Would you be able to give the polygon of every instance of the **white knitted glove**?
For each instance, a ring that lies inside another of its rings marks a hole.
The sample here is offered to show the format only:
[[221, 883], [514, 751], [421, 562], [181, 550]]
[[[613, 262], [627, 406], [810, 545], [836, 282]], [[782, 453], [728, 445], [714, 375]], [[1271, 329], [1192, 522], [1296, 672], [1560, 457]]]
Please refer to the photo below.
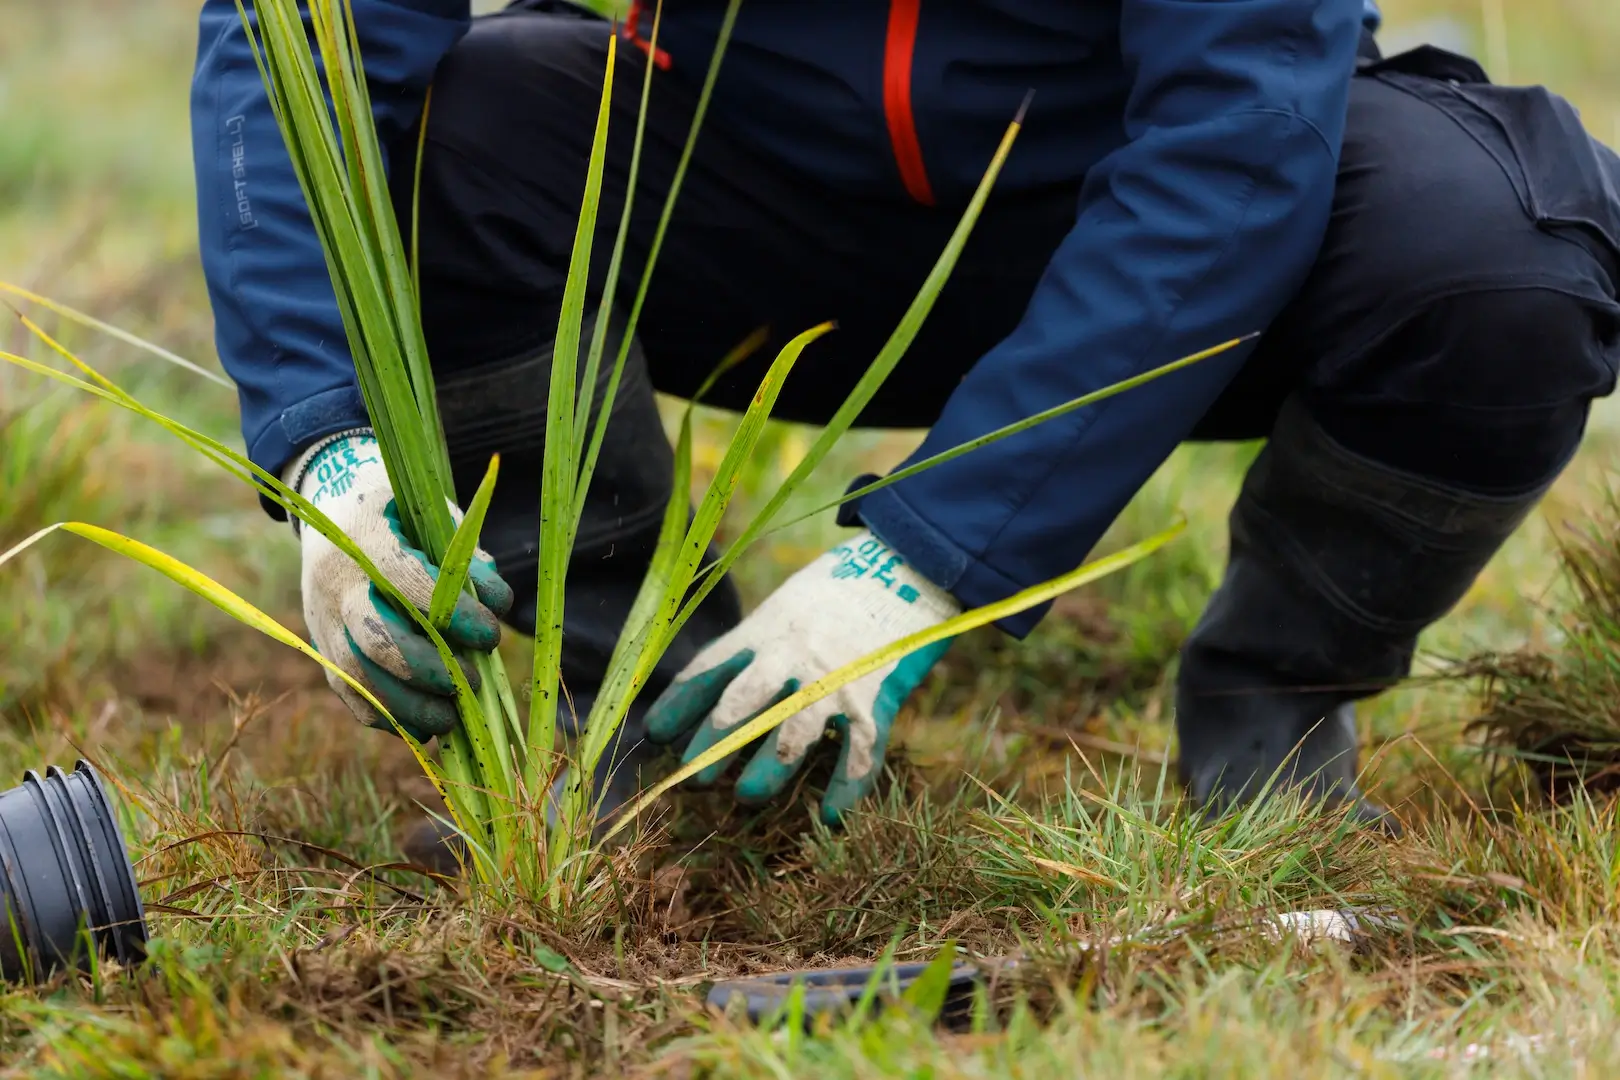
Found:
[[[954, 597], [911, 570], [902, 557], [869, 531], [833, 548], [790, 578], [733, 630], [705, 647], [650, 708], [647, 717], [649, 738], [666, 744], [698, 725], [682, 758], [690, 761], [734, 728], [798, 688], [899, 639], [941, 623], [961, 612]], [[948, 648], [948, 639], [923, 648], [849, 684], [786, 720], [768, 736], [737, 781], [737, 800], [754, 805], [780, 793], [830, 726], [843, 735], [839, 761], [822, 803], [822, 818], [831, 824], [877, 783], [898, 709]], [[696, 774], [695, 783], [714, 783], [729, 764], [729, 758]]]
[[[419, 741], [448, 732], [458, 720], [452, 681], [432, 642], [381, 595], [358, 565], [315, 529], [300, 528], [302, 551], [302, 594], [305, 620], [316, 650], [370, 689], [406, 731]], [[426, 611], [439, 573], [423, 553], [405, 539], [394, 502], [393, 491], [371, 429], [357, 429], [324, 439], [306, 450], [284, 471], [285, 482], [321, 509], [413, 604]], [[501, 638], [498, 617], [509, 609], [514, 595], [482, 550], [474, 558], [469, 575], [479, 600], [461, 595], [445, 635], [451, 646], [491, 652]], [[372, 727], [393, 730], [368, 702], [330, 671], [328, 682], [358, 718]], [[464, 670], [477, 690], [476, 673], [464, 664]]]

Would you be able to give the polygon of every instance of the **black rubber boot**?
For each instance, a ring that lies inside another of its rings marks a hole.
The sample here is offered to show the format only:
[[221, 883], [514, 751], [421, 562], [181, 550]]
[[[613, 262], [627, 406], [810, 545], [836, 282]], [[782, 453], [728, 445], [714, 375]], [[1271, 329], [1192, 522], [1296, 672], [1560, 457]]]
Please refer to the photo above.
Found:
[[[632, 343], [587, 499], [566, 582], [562, 675], [567, 694], [558, 721], [570, 735], [577, 735], [600, 686], [616, 642], [653, 555], [673, 479], [673, 451], [666, 438], [642, 351]], [[535, 626], [540, 493], [551, 357], [547, 348], [541, 353], [439, 376], [438, 393], [458, 496], [468, 500], [482, 479], [492, 453], [501, 453], [501, 470], [482, 534], [482, 544], [515, 592], [516, 601], [506, 620], [515, 630], [532, 635]], [[714, 590], [672, 643], [621, 727], [614, 752], [603, 759], [597, 780], [606, 813], [639, 790], [641, 765], [655, 754], [644, 738], [643, 711], [703, 645], [741, 620], [740, 601], [729, 579]], [[432, 850], [444, 831], [429, 819], [406, 841], [413, 858]], [[616, 326], [610, 330], [593, 402], [598, 410], [621, 339]], [[588, 322], [582, 333], [582, 355], [592, 329]]]
[[1350, 804], [1362, 820], [1393, 828], [1393, 819], [1363, 797], [1357, 783], [1357, 732], [1352, 702], [1384, 690], [1408, 674], [1418, 634], [1458, 603], [1487, 561], [1529, 513], [1553, 478], [1520, 495], [1484, 496], [1447, 487], [1364, 459], [1333, 440], [1295, 400], [1283, 408], [1270, 440], [1249, 471], [1230, 519], [1231, 551], [1224, 579], [1182, 650], [1177, 699], [1180, 777], [1194, 800], [1215, 814], [1253, 797], [1267, 787], [1302, 789], [1308, 797]]

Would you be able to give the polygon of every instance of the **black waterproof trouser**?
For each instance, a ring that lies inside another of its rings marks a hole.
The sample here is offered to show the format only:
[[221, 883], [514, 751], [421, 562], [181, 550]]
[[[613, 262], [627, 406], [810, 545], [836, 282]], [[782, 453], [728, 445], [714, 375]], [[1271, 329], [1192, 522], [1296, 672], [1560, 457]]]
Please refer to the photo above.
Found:
[[[1611, 391], [1620, 354], [1620, 247], [1611, 179], [1570, 164], [1604, 161], [1544, 92], [1491, 88], [1471, 63], [1431, 49], [1380, 63], [1368, 55], [1354, 84], [1332, 216], [1316, 267], [1193, 437], [1240, 441], [1266, 437], [1291, 398], [1337, 443], [1369, 461], [1464, 492], [1516, 493], [1546, 485], [1581, 441], [1590, 401]], [[830, 416], [896, 324], [956, 224], [960, 209], [846, 199], [776, 166], [710, 123], [699, 140], [637, 330], [646, 373], [623, 394], [570, 577], [567, 677], [574, 688], [591, 686], [642, 573], [669, 486], [668, 459], [650, 390], [689, 396], [726, 353], [758, 328], [769, 327], [768, 346], [718, 382], [709, 402], [744, 406], [777, 346], [812, 325], [835, 319], [840, 330], [819, 342], [782, 393], [776, 416], [815, 423]], [[483, 17], [442, 64], [434, 88], [420, 190], [422, 307], [464, 498], [493, 450], [504, 452], [501, 491], [487, 532], [497, 564], [523, 594], [532, 587], [546, 363], [559, 309], [604, 72], [606, 25], [549, 9]], [[1054, 249], [1073, 225], [1079, 179], [1064, 189], [993, 196], [945, 291], [902, 365], [861, 418], [872, 427], [928, 427], [967, 369], [1014, 327]], [[639, 279], [696, 101], [696, 85], [675, 72], [655, 78], [620, 296], [626, 302]], [[621, 48], [593, 279], [599, 288], [621, 209], [645, 58]], [[668, 658], [661, 679], [737, 617], [735, 601], [722, 593]], [[395, 168], [403, 201], [412, 170]], [[414, 135], [393, 160], [411, 160]]]

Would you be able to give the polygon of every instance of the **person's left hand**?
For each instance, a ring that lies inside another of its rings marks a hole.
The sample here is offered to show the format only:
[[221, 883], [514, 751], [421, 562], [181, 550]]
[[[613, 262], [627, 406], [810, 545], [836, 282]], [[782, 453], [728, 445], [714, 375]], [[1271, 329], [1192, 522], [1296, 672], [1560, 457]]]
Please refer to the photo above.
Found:
[[[801, 687], [895, 641], [938, 624], [961, 612], [953, 596], [914, 572], [900, 555], [867, 531], [834, 548], [791, 577], [735, 628], [705, 647], [649, 709], [646, 720], [650, 740], [668, 744], [698, 725], [682, 757], [688, 763], [739, 725]], [[901, 706], [947, 649], [949, 639], [924, 647], [845, 686], [794, 715], [772, 730], [745, 768], [735, 787], [738, 801], [753, 806], [779, 795], [831, 725], [843, 739], [836, 770], [821, 804], [822, 821], [837, 825], [844, 811], [873, 789], [885, 759], [892, 724]], [[696, 773], [693, 783], [710, 785], [727, 769], [734, 754]]]

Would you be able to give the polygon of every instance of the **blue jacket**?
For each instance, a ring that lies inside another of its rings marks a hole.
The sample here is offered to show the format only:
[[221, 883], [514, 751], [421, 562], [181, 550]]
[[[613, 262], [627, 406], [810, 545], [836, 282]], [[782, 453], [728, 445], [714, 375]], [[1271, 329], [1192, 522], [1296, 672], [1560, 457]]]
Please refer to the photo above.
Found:
[[[744, 0], [713, 106], [714, 120], [837, 191], [957, 206], [972, 191], [1018, 103], [1034, 88], [1032, 117], [997, 186], [1003, 192], [1084, 178], [1074, 227], [1059, 247], [1015, 332], [976, 364], [917, 453], [925, 456], [1185, 354], [1266, 327], [1306, 277], [1327, 224], [1360, 27], [1377, 23], [1369, 0]], [[219, 356], [239, 387], [244, 434], [252, 459], [273, 472], [315, 438], [366, 421], [325, 265], [232, 0], [205, 0], [192, 102], [202, 258], [215, 310]], [[1079, 411], [867, 497], [860, 515], [920, 570], [973, 607], [1072, 569], [1226, 385], [1246, 354], [1237, 350], [1086, 410]], [[352, 0], [378, 122], [385, 142], [409, 129], [437, 64], [470, 25], [468, 0]], [[703, 70], [724, 5], [723, 0], [668, 0], [661, 42], [684, 69]], [[1031, 613], [1005, 625], [1021, 633], [1039, 617]]]

